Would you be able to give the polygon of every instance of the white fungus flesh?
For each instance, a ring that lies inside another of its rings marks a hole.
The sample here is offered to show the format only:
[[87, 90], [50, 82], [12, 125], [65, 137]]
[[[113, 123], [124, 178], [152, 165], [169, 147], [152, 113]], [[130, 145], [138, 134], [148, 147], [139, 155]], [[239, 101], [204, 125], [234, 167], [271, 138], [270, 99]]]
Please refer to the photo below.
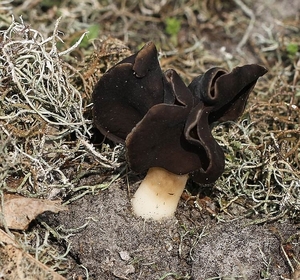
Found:
[[166, 218], [174, 216], [179, 200], [184, 189], [189, 175], [177, 175], [166, 170], [162, 168], [154, 167], [149, 169], [147, 174], [132, 199], [132, 205], [134, 213], [138, 216], [148, 219], [160, 220]]

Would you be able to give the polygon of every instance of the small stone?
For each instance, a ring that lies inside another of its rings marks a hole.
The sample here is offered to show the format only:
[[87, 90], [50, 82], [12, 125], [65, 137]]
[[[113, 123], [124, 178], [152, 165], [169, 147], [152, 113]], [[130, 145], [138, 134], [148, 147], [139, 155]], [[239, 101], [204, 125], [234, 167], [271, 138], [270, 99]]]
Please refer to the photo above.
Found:
[[126, 251], [120, 251], [119, 254], [121, 259], [125, 261], [129, 261], [130, 260], [130, 256], [128, 252]]

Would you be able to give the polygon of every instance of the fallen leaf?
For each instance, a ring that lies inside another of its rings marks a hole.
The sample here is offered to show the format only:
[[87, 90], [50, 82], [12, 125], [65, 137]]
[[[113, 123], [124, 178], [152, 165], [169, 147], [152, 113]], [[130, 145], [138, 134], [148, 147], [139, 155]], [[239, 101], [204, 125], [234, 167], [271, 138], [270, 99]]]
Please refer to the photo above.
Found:
[[[49, 211], [56, 213], [62, 211], [67, 210], [67, 206], [62, 206], [60, 200], [52, 200], [54, 201], [44, 199], [28, 198], [16, 195], [10, 195], [6, 194], [4, 197], [4, 201], [2, 209], [3, 210], [3, 220], [0, 221], [0, 226], [3, 226], [3, 221], [4, 220], [8, 228], [18, 230], [26, 230], [30, 222], [36, 218], [40, 214], [44, 212]], [[0, 211], [1, 214], [1, 208]]]
[[24, 280], [35, 279], [42, 279], [63, 280], [67, 280], [57, 273], [40, 262], [20, 248], [14, 240], [10, 236], [0, 229], [0, 249], [1, 279], [20, 279]]

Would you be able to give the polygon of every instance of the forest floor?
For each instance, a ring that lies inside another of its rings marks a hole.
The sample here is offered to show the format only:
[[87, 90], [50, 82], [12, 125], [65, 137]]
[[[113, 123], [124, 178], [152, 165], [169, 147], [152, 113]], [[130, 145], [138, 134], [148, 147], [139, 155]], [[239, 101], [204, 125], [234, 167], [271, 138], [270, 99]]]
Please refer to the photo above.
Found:
[[[57, 214], [46, 212], [35, 218], [25, 230], [9, 228], [4, 222], [3, 230], [19, 243], [22, 250], [67, 279], [192, 279], [196, 280], [221, 279], [300, 279], [300, 14], [299, 0], [232, 0], [224, 1], [168, 0], [118, 1], [106, 0], [20, 1], [0, 1], [0, 170], [1, 210], [7, 193], [35, 199], [60, 199], [68, 209]], [[215, 65], [229, 70], [239, 65], [256, 63], [268, 68], [268, 73], [259, 79], [250, 97], [244, 114], [237, 122], [220, 124], [212, 132], [225, 153], [226, 165], [224, 173], [213, 186], [199, 186], [190, 181], [182, 196], [175, 217], [162, 222], [143, 220], [132, 213], [130, 200], [145, 174], [134, 174], [127, 167], [124, 155], [124, 146], [103, 141], [93, 126], [91, 111], [91, 94], [96, 83], [105, 72], [119, 61], [140, 49], [147, 41], [153, 41], [157, 47], [161, 66], [164, 70], [174, 68], [187, 84], [194, 78]], [[22, 279], [14, 273], [15, 265], [8, 268], [4, 243], [1, 239], [0, 279]], [[41, 277], [40, 271], [33, 275], [26, 275], [23, 279], [59, 279], [54, 276]]]

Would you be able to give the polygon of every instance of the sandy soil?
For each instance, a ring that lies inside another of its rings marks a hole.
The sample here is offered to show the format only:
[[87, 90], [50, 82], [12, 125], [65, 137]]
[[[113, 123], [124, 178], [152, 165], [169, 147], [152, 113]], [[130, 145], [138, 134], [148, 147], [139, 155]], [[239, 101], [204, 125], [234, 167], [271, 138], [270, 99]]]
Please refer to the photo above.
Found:
[[[55, 217], [48, 217], [50, 224], [67, 228], [77, 228], [88, 222], [87, 226], [69, 239], [72, 243], [71, 255], [74, 261], [74, 268], [68, 278], [83, 276], [85, 271], [79, 269], [78, 264], [88, 268], [90, 279], [234, 279], [278, 279], [282, 276], [290, 277], [290, 268], [280, 248], [281, 242], [297, 232], [297, 226], [288, 220], [275, 223], [262, 225], [251, 225], [251, 219], [231, 220], [224, 216], [225, 221], [218, 221], [212, 217], [181, 201], [175, 218], [163, 222], [147, 221], [136, 217], [132, 214], [125, 181], [121, 180], [102, 193], [96, 196], [87, 196], [71, 205], [69, 212], [64, 212]], [[131, 190], [135, 189], [136, 185]]]

